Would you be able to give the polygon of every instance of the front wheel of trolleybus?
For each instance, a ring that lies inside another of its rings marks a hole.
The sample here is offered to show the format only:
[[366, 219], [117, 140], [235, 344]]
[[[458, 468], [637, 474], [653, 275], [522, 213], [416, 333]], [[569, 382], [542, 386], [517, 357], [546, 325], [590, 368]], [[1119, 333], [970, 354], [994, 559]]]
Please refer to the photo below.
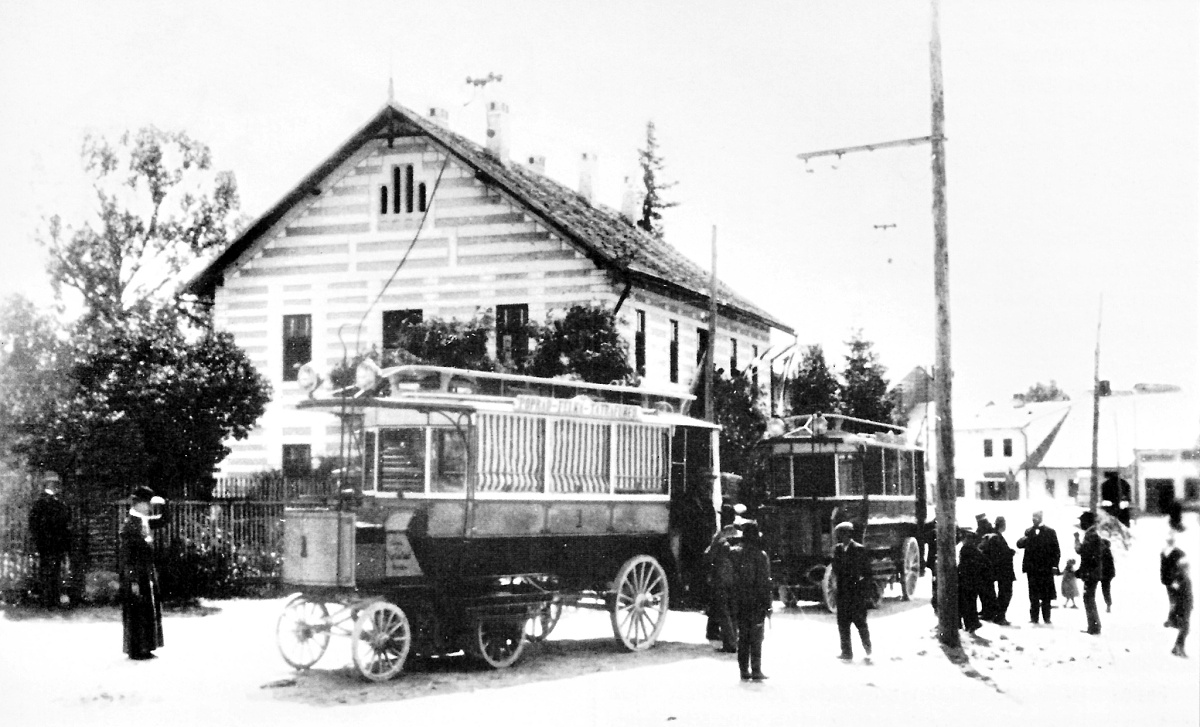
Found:
[[303, 670], [309, 668], [319, 660], [324, 653], [330, 641], [330, 631], [329, 612], [324, 603], [308, 600], [304, 595], [298, 595], [287, 603], [277, 622], [277, 647], [284, 660], [294, 668]]
[[902, 570], [900, 577], [903, 601], [907, 601], [911, 599], [917, 587], [921, 571], [920, 556], [920, 551], [917, 539], [910, 537], [904, 541], [903, 550]]
[[614, 636], [630, 651], [648, 650], [654, 644], [664, 624], [669, 604], [668, 582], [665, 570], [654, 557], [647, 555], [638, 555], [625, 562], [620, 569], [614, 582], [614, 594], [612, 599], [611, 618]]
[[411, 647], [412, 633], [409, 621], [405, 613], [395, 604], [384, 601], [377, 601], [364, 608], [355, 623], [352, 634], [351, 643], [353, 662], [363, 676], [369, 680], [379, 682], [388, 680], [399, 674], [403, 667]]

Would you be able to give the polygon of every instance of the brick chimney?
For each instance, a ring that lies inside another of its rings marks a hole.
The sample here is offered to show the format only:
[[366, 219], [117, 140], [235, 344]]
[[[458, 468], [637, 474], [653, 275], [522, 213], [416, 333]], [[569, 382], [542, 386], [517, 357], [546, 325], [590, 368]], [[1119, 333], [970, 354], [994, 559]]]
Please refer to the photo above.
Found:
[[546, 159], [545, 155], [531, 155], [528, 159], [527, 165], [531, 171], [543, 176], [545, 175]]
[[442, 108], [433, 107], [429, 109], [428, 120], [443, 128], [448, 128], [449, 124], [448, 119], [448, 112]]
[[580, 195], [584, 197], [589, 204], [594, 204], [594, 185], [597, 166], [598, 162], [597, 155], [593, 152], [584, 152], [581, 156], [579, 191]]
[[644, 198], [644, 194], [636, 185], [631, 177], [627, 176], [624, 179], [623, 193], [621, 207], [621, 215], [631, 222], [635, 222], [640, 216]]
[[508, 106], [502, 102], [493, 101], [488, 103], [487, 110], [487, 132], [486, 149], [503, 162], [507, 162], [509, 154], [508, 113]]

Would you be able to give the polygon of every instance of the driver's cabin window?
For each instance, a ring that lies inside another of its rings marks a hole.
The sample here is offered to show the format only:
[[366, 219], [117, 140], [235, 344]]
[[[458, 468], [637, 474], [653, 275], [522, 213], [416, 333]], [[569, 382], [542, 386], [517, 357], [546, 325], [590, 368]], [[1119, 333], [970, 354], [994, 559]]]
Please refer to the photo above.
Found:
[[834, 455], [829, 454], [824, 455], [806, 456], [795, 456], [793, 465], [794, 469], [795, 493], [796, 497], [830, 497], [836, 494]]
[[838, 472], [837, 479], [839, 491], [838, 495], [861, 495], [863, 491], [863, 468], [862, 453], [841, 453], [836, 455]]
[[467, 466], [467, 451], [465, 434], [455, 429], [432, 429], [431, 433], [432, 439], [431, 466], [431, 489], [435, 492], [460, 492], [465, 490]]
[[421, 428], [405, 428], [401, 429], [387, 429], [379, 431], [378, 454], [379, 461], [378, 472], [378, 489], [383, 492], [423, 492], [425, 488], [425, 430]]

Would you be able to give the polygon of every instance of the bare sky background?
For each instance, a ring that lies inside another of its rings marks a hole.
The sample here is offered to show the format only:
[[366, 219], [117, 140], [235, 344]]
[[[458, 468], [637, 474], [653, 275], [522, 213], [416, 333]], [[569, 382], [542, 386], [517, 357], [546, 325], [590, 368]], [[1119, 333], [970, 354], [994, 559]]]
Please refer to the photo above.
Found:
[[[482, 142], [485, 98], [510, 105], [513, 159], [544, 153], [549, 175], [575, 187], [581, 152], [599, 153], [599, 202], [619, 207], [624, 177], [637, 177], [636, 153], [653, 118], [679, 206], [666, 215], [667, 240], [707, 267], [712, 225], [718, 226], [718, 276], [796, 329], [801, 342], [824, 344], [829, 362], [839, 364], [854, 328], [873, 341], [893, 381], [934, 359], [931, 193], [928, 147], [886, 150], [802, 163], [797, 153], [929, 134], [929, 18], [926, 0], [863, 2], [360, 2], [0, 2], [0, 291], [51, 301], [35, 233], [50, 213], [81, 222], [93, 207], [78, 155], [86, 132], [116, 136], [145, 125], [184, 130], [211, 145], [217, 168], [235, 171], [246, 215], [259, 216], [383, 105], [391, 75], [398, 102], [415, 110], [444, 106], [454, 129]], [[1200, 163], [1200, 11], [1191, 0], [1058, 0], [991, 2], [944, 0], [941, 26], [946, 95], [949, 220], [955, 395], [968, 411], [1052, 378], [1069, 391], [1090, 387], [1097, 318], [1103, 296], [1102, 376], [1121, 389], [1142, 381], [1197, 384]], [[463, 81], [492, 71], [505, 79], [479, 93]]]

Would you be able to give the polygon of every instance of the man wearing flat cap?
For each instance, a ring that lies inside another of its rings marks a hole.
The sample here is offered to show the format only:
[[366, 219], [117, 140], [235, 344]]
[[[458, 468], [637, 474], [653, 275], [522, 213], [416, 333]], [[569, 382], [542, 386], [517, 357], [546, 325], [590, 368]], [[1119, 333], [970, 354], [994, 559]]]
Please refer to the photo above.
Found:
[[154, 561], [152, 528], [161, 523], [161, 515], [155, 515], [153, 511], [161, 508], [164, 501], [149, 488], [142, 486], [134, 490], [129, 514], [120, 531], [119, 554], [120, 578], [120, 595], [124, 636], [123, 649], [130, 659], [139, 660], [153, 658], [153, 651], [163, 645], [163, 636], [159, 587]]
[[848, 661], [853, 659], [850, 625], [856, 626], [866, 656], [870, 657], [872, 650], [870, 635], [867, 623], [867, 610], [875, 587], [873, 581], [869, 560], [864, 547], [853, 539], [854, 525], [849, 522], [843, 522], [834, 527], [834, 534], [838, 541], [834, 548], [832, 566], [836, 587], [837, 621], [841, 645], [840, 659]]

